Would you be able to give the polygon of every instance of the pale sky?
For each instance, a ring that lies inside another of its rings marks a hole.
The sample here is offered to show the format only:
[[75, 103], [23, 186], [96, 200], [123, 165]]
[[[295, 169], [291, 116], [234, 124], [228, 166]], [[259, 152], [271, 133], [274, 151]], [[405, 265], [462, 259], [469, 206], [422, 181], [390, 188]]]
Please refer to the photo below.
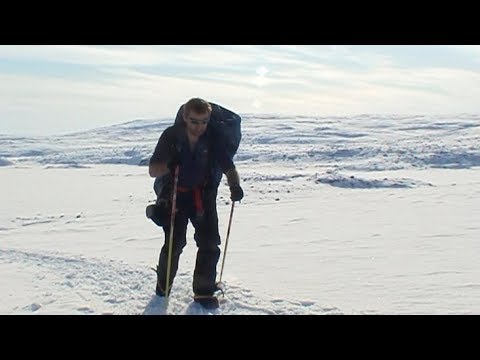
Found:
[[162, 45], [154, 46], [24, 45], [20, 46], [0, 45], [0, 134], [31, 135], [50, 135], [89, 129], [140, 119], [151, 119], [175, 116], [179, 106], [192, 97], [201, 97], [225, 106], [239, 113], [334, 116], [339, 115], [372, 114], [433, 114], [480, 113], [480, 46], [434, 46], [430, 45], [342, 46], [310, 45], [306, 46], [227, 45]]

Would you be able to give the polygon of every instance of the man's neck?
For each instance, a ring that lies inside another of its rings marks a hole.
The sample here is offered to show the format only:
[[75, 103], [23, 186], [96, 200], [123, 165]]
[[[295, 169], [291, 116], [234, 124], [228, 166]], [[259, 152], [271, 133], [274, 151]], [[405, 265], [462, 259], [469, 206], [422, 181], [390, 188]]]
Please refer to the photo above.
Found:
[[199, 138], [199, 136], [196, 136], [187, 131], [187, 138], [191, 149], [193, 149], [197, 142], [198, 142]]

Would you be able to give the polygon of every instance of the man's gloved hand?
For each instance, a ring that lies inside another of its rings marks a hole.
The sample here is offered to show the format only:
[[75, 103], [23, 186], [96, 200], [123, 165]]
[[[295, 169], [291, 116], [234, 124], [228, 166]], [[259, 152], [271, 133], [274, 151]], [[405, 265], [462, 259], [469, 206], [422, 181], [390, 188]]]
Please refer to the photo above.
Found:
[[152, 204], [147, 206], [146, 211], [146, 216], [159, 226], [166, 226], [169, 224], [171, 211], [170, 206], [170, 202], [165, 199], [160, 199], [160, 201], [157, 200], [156, 204]]
[[243, 198], [244, 194], [242, 189], [240, 185], [232, 185], [234, 186], [230, 186], [230, 191], [231, 195], [230, 197], [232, 201], [239, 201]]

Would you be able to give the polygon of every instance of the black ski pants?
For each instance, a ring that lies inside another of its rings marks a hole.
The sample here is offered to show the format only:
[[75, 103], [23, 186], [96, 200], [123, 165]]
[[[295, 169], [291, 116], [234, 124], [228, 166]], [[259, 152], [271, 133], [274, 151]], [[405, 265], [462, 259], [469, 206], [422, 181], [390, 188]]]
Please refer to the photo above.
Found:
[[[212, 295], [216, 289], [216, 269], [220, 254], [220, 239], [218, 225], [218, 218], [216, 204], [217, 188], [212, 189], [204, 189], [202, 199], [204, 211], [203, 216], [199, 217], [195, 206], [193, 192], [177, 192], [177, 211], [175, 217], [169, 287], [171, 289], [178, 267], [179, 259], [184, 247], [186, 246], [186, 240], [188, 221], [190, 220], [195, 230], [194, 239], [197, 246], [197, 250], [196, 261], [193, 278], [193, 291], [195, 295]], [[165, 235], [165, 241], [159, 256], [158, 278], [160, 287], [165, 290], [166, 284], [167, 265], [170, 228], [170, 222], [163, 227]]]

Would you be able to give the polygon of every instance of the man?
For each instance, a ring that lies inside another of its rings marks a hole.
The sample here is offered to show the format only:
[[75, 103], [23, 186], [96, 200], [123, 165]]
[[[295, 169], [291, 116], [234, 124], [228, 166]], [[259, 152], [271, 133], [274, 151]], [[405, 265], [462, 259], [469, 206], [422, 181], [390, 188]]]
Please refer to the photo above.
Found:
[[212, 109], [211, 104], [202, 99], [192, 98], [184, 105], [183, 121], [168, 128], [161, 135], [149, 164], [150, 177], [161, 178], [162, 188], [156, 190], [158, 196], [156, 204], [147, 207], [147, 217], [151, 218], [157, 225], [162, 226], [165, 234], [165, 242], [161, 250], [157, 270], [156, 295], [165, 297], [171, 210], [172, 206], [173, 174], [178, 165], [178, 181], [169, 285], [169, 293], [178, 267], [179, 258], [186, 243], [186, 233], [189, 219], [195, 229], [194, 239], [198, 248], [193, 279], [194, 300], [206, 307], [213, 308], [218, 307], [218, 302], [214, 295], [216, 289], [216, 268], [220, 255], [220, 241], [216, 203], [218, 183], [215, 182], [214, 175], [219, 166], [226, 176], [230, 189], [232, 201], [239, 201], [244, 197], [238, 173], [233, 162], [227, 153], [224, 140], [214, 128], [208, 126]]

